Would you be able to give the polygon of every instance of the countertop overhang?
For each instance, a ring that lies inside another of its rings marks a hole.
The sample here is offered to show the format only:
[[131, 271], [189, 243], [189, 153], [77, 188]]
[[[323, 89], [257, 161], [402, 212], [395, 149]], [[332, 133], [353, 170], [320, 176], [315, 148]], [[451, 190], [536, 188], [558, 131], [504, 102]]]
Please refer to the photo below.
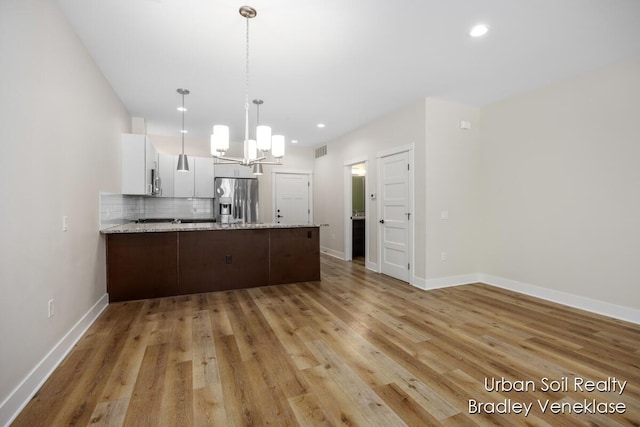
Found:
[[172, 232], [195, 231], [241, 230], [268, 229], [298, 228], [319, 227], [317, 224], [285, 224], [267, 223], [225, 224], [212, 222], [198, 223], [142, 223], [131, 222], [104, 229], [100, 231], [103, 234], [132, 233]]

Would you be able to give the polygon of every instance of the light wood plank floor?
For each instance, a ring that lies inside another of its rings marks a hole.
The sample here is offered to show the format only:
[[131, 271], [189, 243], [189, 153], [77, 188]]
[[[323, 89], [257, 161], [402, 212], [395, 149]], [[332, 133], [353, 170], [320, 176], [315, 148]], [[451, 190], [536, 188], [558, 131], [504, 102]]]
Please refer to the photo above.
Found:
[[[397, 426], [532, 425], [640, 425], [640, 327], [481, 284], [475, 284], [424, 292], [398, 281], [323, 255], [322, 281], [180, 297], [111, 304], [14, 422], [14, 426], [113, 425], [141, 426], [326, 425]], [[551, 404], [585, 404], [585, 399], [609, 410], [608, 402], [626, 406], [625, 413], [599, 414], [553, 414]], [[609, 392], [575, 390], [575, 379], [598, 381], [614, 378], [627, 383], [621, 395], [619, 389]], [[544, 378], [560, 381], [568, 377], [568, 390], [544, 391]], [[507, 391], [505, 382], [499, 390], [485, 390], [504, 377], [523, 391]], [[513, 412], [513, 403], [532, 404], [529, 414]], [[482, 403], [483, 414], [476, 414], [469, 401]], [[498, 413], [508, 401], [512, 413]], [[551, 401], [544, 411], [539, 405]]]

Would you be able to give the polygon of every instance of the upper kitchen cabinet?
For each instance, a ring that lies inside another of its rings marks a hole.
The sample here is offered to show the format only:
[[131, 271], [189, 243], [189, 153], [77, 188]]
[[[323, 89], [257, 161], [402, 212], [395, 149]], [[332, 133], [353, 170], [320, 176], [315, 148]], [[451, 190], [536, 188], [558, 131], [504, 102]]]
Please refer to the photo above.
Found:
[[177, 171], [178, 156], [171, 156], [173, 157], [174, 183], [174, 197], [194, 197], [194, 191], [195, 187], [194, 174], [195, 167], [194, 162], [194, 157], [188, 157], [189, 169], [188, 171]]
[[234, 178], [255, 178], [250, 167], [238, 164], [215, 164], [214, 169], [215, 177]]
[[177, 171], [178, 156], [162, 153], [158, 153], [146, 135], [132, 134], [123, 134], [122, 139], [122, 193], [130, 195], [149, 195], [163, 197], [188, 197], [214, 198], [214, 167], [212, 158], [200, 157], [188, 157], [190, 171]]
[[194, 157], [195, 181], [195, 197], [204, 198], [214, 198], [214, 164], [212, 158], [204, 157]]
[[163, 153], [158, 153], [158, 173], [161, 180], [161, 190], [160, 197], [174, 197], [174, 174], [178, 173], [175, 169], [175, 156]]
[[204, 157], [188, 157], [189, 167], [189, 171], [177, 171], [177, 156], [171, 156], [173, 160], [174, 180], [174, 197], [187, 197], [210, 198], [214, 198], [214, 172], [213, 159]]
[[152, 192], [152, 170], [157, 169], [157, 151], [146, 135], [136, 134], [122, 134], [122, 193], [134, 195], [150, 195]]

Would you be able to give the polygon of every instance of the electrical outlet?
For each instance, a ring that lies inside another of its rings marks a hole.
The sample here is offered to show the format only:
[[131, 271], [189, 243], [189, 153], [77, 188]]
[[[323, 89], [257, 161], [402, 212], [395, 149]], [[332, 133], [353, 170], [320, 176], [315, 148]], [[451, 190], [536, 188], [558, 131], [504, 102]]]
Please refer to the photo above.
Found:
[[446, 261], [447, 259], [447, 253], [443, 251], [442, 253], [441, 251], [441, 261]]
[[48, 301], [48, 318], [51, 318], [54, 314], [54, 299], [52, 299]]

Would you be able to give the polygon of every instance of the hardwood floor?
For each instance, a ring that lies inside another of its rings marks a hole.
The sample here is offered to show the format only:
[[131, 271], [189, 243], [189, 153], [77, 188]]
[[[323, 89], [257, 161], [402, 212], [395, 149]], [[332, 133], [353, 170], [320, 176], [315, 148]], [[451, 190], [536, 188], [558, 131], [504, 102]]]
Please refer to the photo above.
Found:
[[[362, 265], [347, 263], [322, 255], [322, 281], [196, 295], [111, 304], [18, 417], [14, 426], [51, 426], [74, 425], [134, 426], [329, 425], [397, 426], [534, 425], [564, 426], [585, 425], [640, 425], [640, 326], [626, 323], [481, 284], [425, 291], [364, 269]], [[575, 381], [604, 381], [597, 386], [617, 386], [613, 391], [581, 391]], [[553, 405], [588, 405], [580, 414], [552, 413]], [[567, 377], [567, 390], [544, 391], [545, 377], [560, 382]], [[626, 406], [624, 413], [598, 414], [598, 409], [613, 410], [607, 403]], [[622, 391], [612, 380], [628, 381]], [[519, 405], [531, 405], [527, 416]]]

